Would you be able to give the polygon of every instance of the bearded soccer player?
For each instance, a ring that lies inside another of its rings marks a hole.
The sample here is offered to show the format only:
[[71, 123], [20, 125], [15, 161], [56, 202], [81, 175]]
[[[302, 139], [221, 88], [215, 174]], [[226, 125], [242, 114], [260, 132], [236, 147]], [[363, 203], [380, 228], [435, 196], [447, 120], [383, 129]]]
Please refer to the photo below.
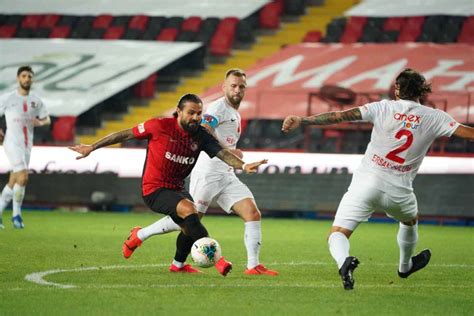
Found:
[[339, 205], [328, 240], [330, 252], [337, 264], [344, 288], [348, 290], [353, 289], [354, 283], [353, 273], [359, 263], [358, 258], [349, 255], [349, 237], [361, 222], [367, 221], [374, 211], [383, 211], [400, 222], [397, 238], [400, 254], [398, 273], [400, 278], [407, 278], [413, 273], [422, 269], [430, 262], [431, 252], [428, 248], [413, 257], [418, 239], [418, 229], [417, 225], [418, 213], [417, 201], [413, 190], [412, 183], [429, 148], [436, 138], [454, 136], [474, 141], [474, 128], [460, 124], [445, 112], [421, 105], [419, 100], [432, 91], [430, 86], [421, 74], [411, 69], [406, 69], [396, 77], [395, 90], [396, 100], [385, 100], [368, 104], [345, 111], [330, 112], [308, 117], [288, 116], [283, 123], [282, 130], [286, 132], [302, 125], [326, 125], [349, 121], [365, 120], [374, 123], [371, 139], [361, 164], [355, 171], [350, 185]]
[[0, 96], [0, 115], [5, 115], [6, 121], [6, 135], [0, 128], [0, 138], [4, 139], [3, 144], [5, 152], [11, 166], [11, 170], [8, 183], [3, 188], [0, 199], [0, 229], [4, 229], [2, 218], [3, 209], [13, 200], [13, 208], [12, 219], [13, 227], [20, 229], [24, 228], [24, 223], [21, 214], [21, 209], [25, 193], [25, 189], [28, 182], [28, 169], [33, 141], [34, 131], [34, 127], [49, 125], [51, 121], [46, 109], [38, 95], [30, 91], [33, 81], [34, 72], [30, 66], [20, 66], [17, 71], [17, 76], [18, 88], [15, 90]]
[[[142, 181], [142, 192], [145, 203], [152, 210], [169, 216], [182, 229], [177, 238], [177, 249], [173, 262], [169, 268], [170, 272], [181, 272], [194, 273], [201, 272], [185, 262], [194, 241], [208, 236], [207, 230], [201, 223], [192, 197], [184, 188], [184, 180], [192, 170], [201, 151], [205, 152], [212, 157], [217, 157], [233, 168], [242, 169], [249, 174], [257, 171], [258, 166], [267, 162], [266, 160], [246, 164], [228, 149], [224, 149], [212, 135], [204, 128], [200, 124], [202, 117], [202, 102], [199, 97], [193, 94], [186, 94], [180, 99], [173, 118], [157, 118], [151, 119], [131, 129], [117, 132], [103, 138], [92, 145], [77, 145], [69, 148], [81, 154], [78, 159], [87, 157], [92, 151], [105, 146], [123, 142], [132, 138], [149, 140]], [[130, 257], [135, 249], [143, 243], [138, 234], [141, 228], [136, 226], [131, 232], [129, 237], [124, 243], [122, 250], [125, 258]], [[232, 264], [221, 257], [214, 267], [224, 276], [232, 269]]]
[[[261, 215], [251, 191], [236, 176], [233, 168], [216, 158], [211, 157], [205, 153], [201, 153], [196, 165], [191, 174], [190, 192], [196, 202], [198, 214], [202, 219], [213, 199], [228, 214], [234, 212], [242, 218], [245, 224], [244, 241], [247, 252], [247, 269], [243, 272], [248, 275], [264, 275], [277, 276], [278, 272], [266, 268], [259, 260], [259, 254], [262, 241], [261, 232]], [[201, 123], [209, 132], [216, 136], [221, 145], [242, 158], [242, 152], [235, 148], [241, 134], [241, 118], [238, 110], [246, 90], [246, 75], [243, 70], [235, 68], [227, 70], [222, 88], [225, 95], [209, 105]], [[182, 229], [168, 216], [137, 232], [140, 240], [145, 240], [154, 235], [177, 231]]]

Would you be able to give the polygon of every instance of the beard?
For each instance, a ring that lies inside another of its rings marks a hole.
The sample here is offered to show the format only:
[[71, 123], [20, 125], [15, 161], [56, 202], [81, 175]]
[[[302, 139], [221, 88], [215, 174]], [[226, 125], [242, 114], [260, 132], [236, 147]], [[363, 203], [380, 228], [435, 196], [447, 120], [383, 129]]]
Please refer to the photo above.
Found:
[[227, 98], [231, 104], [235, 106], [239, 106], [241, 101], [242, 101], [243, 98], [244, 97], [239, 95], [233, 96], [228, 95]]
[[197, 122], [189, 122], [181, 121], [181, 125], [185, 131], [191, 134], [193, 134], [197, 132], [199, 125], [199, 123]]
[[28, 91], [29, 91], [31, 87], [31, 83], [29, 84], [21, 84], [20, 82], [20, 86], [23, 90]]

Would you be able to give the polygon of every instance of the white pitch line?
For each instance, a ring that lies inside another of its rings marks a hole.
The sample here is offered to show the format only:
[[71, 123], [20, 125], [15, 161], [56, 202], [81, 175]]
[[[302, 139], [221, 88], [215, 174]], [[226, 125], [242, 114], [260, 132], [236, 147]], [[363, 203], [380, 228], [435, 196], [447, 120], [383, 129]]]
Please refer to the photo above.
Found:
[[[147, 264], [143, 265], [115, 265], [99, 267], [85, 267], [70, 269], [58, 269], [31, 273], [25, 276], [25, 280], [41, 285], [52, 286], [63, 289], [77, 288], [79, 286], [68, 284], [64, 284], [47, 281], [44, 278], [49, 275], [60, 273], [90, 271], [105, 270], [122, 269], [135, 269], [142, 268], [163, 267], [168, 266], [168, 264]], [[334, 264], [329, 262], [294, 262], [280, 263], [274, 262], [270, 265], [287, 265], [291, 266], [306, 265], [329, 265]], [[429, 267], [466, 268], [474, 268], [474, 265], [460, 264], [433, 264]], [[370, 263], [366, 266], [396, 266], [395, 264], [381, 263]], [[155, 287], [184, 287], [184, 285], [167, 285], [165, 286], [159, 285]], [[111, 288], [115, 285], [105, 286], [107, 288]], [[211, 287], [214, 285], [204, 285], [207, 287]], [[389, 285], [386, 287], [394, 287], [393, 285]], [[288, 287], [293, 285], [283, 285]], [[234, 287], [239, 285], [230, 285]], [[259, 285], [250, 285], [254, 287]], [[140, 285], [137, 287], [144, 287]], [[215, 286], [221, 286], [220, 284]], [[319, 285], [315, 287], [321, 287]], [[88, 287], [87, 285], [82, 287]]]

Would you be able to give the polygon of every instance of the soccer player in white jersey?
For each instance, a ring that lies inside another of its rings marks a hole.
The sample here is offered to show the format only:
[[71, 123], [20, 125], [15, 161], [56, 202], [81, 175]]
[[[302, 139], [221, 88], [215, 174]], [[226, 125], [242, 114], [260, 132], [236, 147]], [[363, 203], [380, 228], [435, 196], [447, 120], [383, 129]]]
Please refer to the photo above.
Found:
[[[230, 214], [233, 211], [243, 219], [245, 223], [244, 241], [247, 251], [247, 268], [244, 272], [249, 275], [264, 275], [277, 276], [278, 272], [266, 268], [259, 260], [259, 254], [262, 240], [261, 233], [261, 215], [250, 189], [236, 177], [233, 168], [217, 159], [211, 158], [206, 154], [201, 153], [195, 167], [191, 173], [190, 192], [195, 201], [200, 218], [204, 215], [213, 200], [226, 212]], [[246, 75], [243, 70], [234, 68], [226, 72], [223, 88], [224, 96], [209, 105], [203, 118], [202, 125], [217, 137], [222, 146], [229, 149], [238, 156], [242, 158], [242, 152], [235, 148], [241, 134], [241, 118], [238, 110], [246, 89]], [[154, 235], [180, 230], [180, 228], [168, 215], [153, 224], [138, 231], [138, 236], [142, 241]]]
[[432, 89], [422, 75], [412, 69], [406, 69], [397, 76], [395, 84], [396, 101], [388, 100], [371, 103], [345, 111], [329, 112], [308, 117], [288, 116], [283, 123], [282, 130], [286, 132], [302, 125], [326, 125], [349, 121], [365, 120], [373, 123], [371, 139], [361, 164], [354, 173], [351, 184], [340, 202], [328, 239], [330, 253], [337, 263], [344, 288], [350, 291], [354, 285], [353, 272], [360, 262], [357, 258], [349, 255], [349, 237], [361, 222], [368, 220], [373, 211], [384, 211], [391, 217], [400, 222], [397, 238], [400, 251], [400, 258], [398, 274], [402, 279], [427, 266], [431, 256], [430, 250], [426, 249], [413, 257], [418, 238], [417, 225], [417, 216], [418, 210], [416, 198], [413, 192], [412, 182], [430, 146], [436, 138], [444, 136], [456, 136], [474, 141], [474, 128], [460, 124], [444, 111], [423, 106], [418, 102]]
[[0, 128], [0, 137], [4, 139], [3, 146], [11, 167], [10, 177], [8, 182], [3, 189], [0, 198], [0, 229], [4, 228], [2, 220], [2, 213], [6, 206], [13, 200], [13, 211], [12, 220], [14, 228], [24, 228], [24, 224], [21, 216], [21, 208], [28, 179], [28, 168], [33, 141], [33, 135], [34, 127], [38, 126], [42, 126], [50, 124], [50, 118], [44, 105], [40, 98], [34, 93], [30, 91], [33, 81], [33, 69], [29, 66], [21, 66], [17, 71], [17, 76], [18, 88], [10, 92], [0, 96], [0, 116], [5, 114], [7, 130], [5, 134]]

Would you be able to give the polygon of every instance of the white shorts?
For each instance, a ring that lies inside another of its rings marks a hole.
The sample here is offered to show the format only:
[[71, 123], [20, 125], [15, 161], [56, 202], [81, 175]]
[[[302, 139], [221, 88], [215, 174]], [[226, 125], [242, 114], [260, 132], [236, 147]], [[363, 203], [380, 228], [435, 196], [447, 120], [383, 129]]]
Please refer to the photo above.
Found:
[[31, 148], [27, 148], [11, 145], [5, 143], [4, 148], [6, 155], [9, 161], [12, 172], [16, 172], [28, 169], [31, 153]]
[[390, 217], [402, 222], [407, 222], [416, 218], [418, 212], [417, 201], [413, 192], [408, 192], [402, 195], [395, 187], [392, 191], [387, 183], [373, 175], [365, 173], [357, 172], [353, 174], [353, 178], [348, 190], [343, 197], [338, 207], [333, 226], [338, 226], [354, 231], [360, 222], [368, 221], [374, 211], [383, 211]]
[[232, 206], [236, 203], [244, 199], [249, 198], [254, 199], [253, 195], [246, 185], [241, 182], [233, 173], [213, 175], [206, 175], [195, 173], [193, 173], [190, 182], [190, 189], [189, 191], [195, 202], [198, 212], [205, 213], [213, 200], [226, 212], [230, 214], [232, 211]]

